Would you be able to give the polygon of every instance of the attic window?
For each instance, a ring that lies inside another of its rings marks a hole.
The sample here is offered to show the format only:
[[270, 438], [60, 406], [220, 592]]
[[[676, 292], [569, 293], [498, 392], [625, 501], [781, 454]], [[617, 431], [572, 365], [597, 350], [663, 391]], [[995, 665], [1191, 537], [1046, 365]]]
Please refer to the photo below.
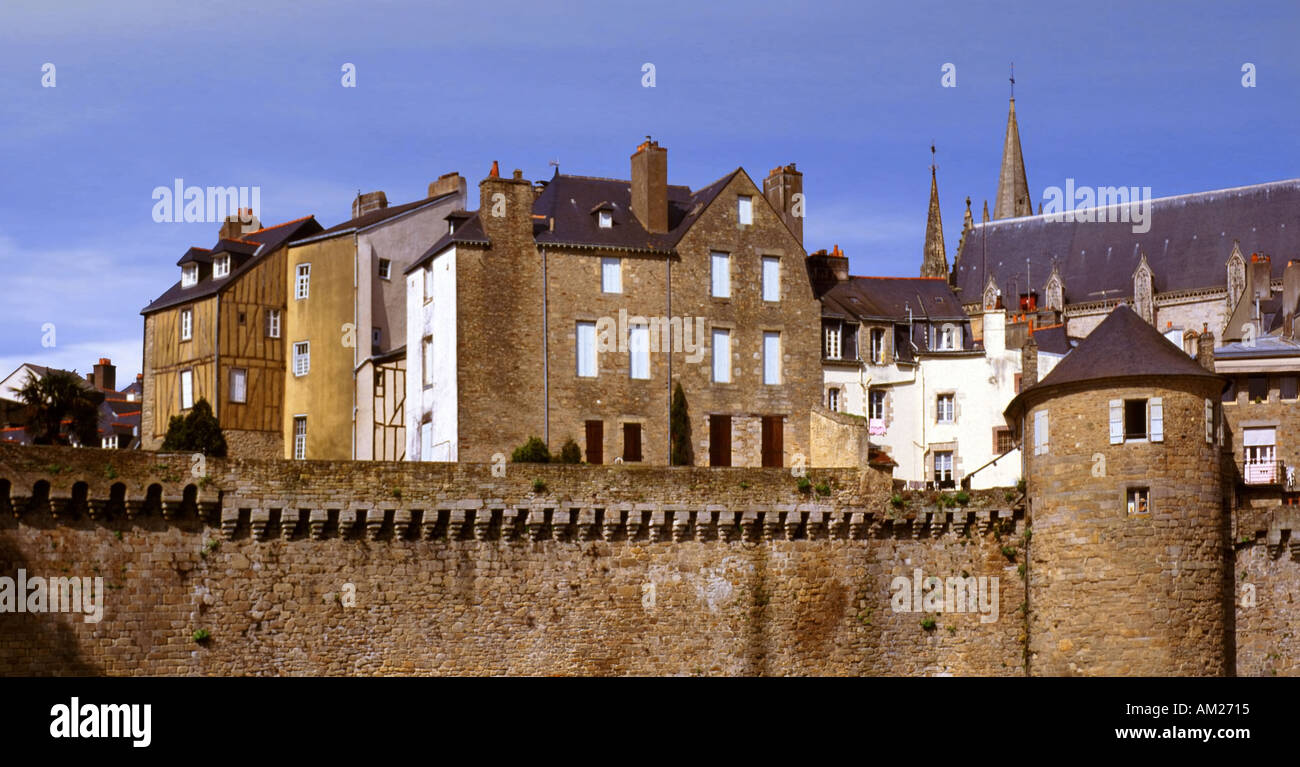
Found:
[[749, 225], [753, 223], [753, 218], [752, 197], [743, 195], [738, 197], [738, 220], [740, 225]]
[[182, 271], [181, 287], [189, 287], [197, 284], [198, 278], [198, 265], [191, 263], [183, 266]]
[[456, 225], [454, 220], [448, 220], [448, 234], [454, 234], [455, 232]]
[[229, 275], [230, 271], [230, 255], [223, 255], [216, 258], [213, 263], [213, 278], [220, 278]]
[[605, 229], [612, 228], [612, 212], [608, 210], [600, 210], [598, 213], [598, 219], [599, 227]]

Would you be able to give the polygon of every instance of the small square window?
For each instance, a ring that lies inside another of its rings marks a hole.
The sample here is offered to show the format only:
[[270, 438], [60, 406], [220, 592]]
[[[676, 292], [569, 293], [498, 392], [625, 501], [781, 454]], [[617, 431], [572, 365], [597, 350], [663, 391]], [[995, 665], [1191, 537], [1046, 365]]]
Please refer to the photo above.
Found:
[[378, 275], [380, 279], [387, 280], [391, 279], [391, 260], [382, 258], [378, 260]]
[[1002, 455], [1013, 449], [1014, 443], [1011, 431], [1005, 428], [995, 429], [994, 446], [995, 454]]
[[753, 214], [752, 197], [748, 196], [738, 196], [738, 220], [741, 225], [749, 225], [753, 223]]
[[1138, 514], [1148, 514], [1150, 511], [1150, 505], [1149, 488], [1143, 487], [1136, 488], [1128, 488], [1126, 494], [1126, 505], [1127, 513], [1131, 515]]

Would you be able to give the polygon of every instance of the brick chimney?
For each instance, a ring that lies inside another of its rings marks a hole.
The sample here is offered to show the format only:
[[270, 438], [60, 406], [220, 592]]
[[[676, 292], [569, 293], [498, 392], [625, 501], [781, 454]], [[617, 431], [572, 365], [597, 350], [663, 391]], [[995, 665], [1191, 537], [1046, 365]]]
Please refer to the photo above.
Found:
[[261, 228], [260, 222], [254, 214], [252, 208], [240, 208], [237, 214], [228, 216], [219, 231], [219, 239], [241, 239], [244, 234], [254, 232]]
[[109, 358], [100, 358], [98, 362], [93, 368], [93, 384], [96, 388], [107, 391], [116, 392], [115, 366], [111, 362]]
[[1214, 336], [1208, 329], [1208, 324], [1203, 322], [1203, 329], [1197, 339], [1197, 361], [1202, 367], [1211, 372], [1215, 372], [1214, 351]]
[[1021, 361], [1022, 365], [1021, 388], [1022, 392], [1038, 382], [1038, 343], [1031, 332], [1021, 348]]
[[[508, 179], [500, 177], [498, 163], [494, 161], [489, 176], [479, 183], [479, 219], [486, 235], [492, 241], [494, 250], [501, 246], [509, 253], [521, 248], [526, 249], [534, 247], [533, 234], [532, 211], [534, 196], [532, 184], [524, 178], [521, 170], [515, 170], [512, 178]], [[521, 258], [525, 250], [517, 251]]]
[[777, 210], [798, 241], [803, 245], [803, 223], [804, 213], [802, 172], [797, 171], [795, 163], [772, 169], [763, 183], [764, 195], [772, 206]]
[[382, 191], [377, 191], [358, 195], [354, 200], [352, 207], [352, 215], [354, 219], [374, 211], [387, 208], [388, 204], [386, 194]]
[[664, 233], [668, 231], [667, 172], [667, 151], [648, 137], [631, 157], [631, 210], [648, 233]]
[[823, 249], [817, 251], [807, 257], [806, 264], [812, 286], [816, 297], [820, 297], [836, 285], [849, 279], [849, 267], [847, 257], [836, 244], [830, 253]]
[[459, 192], [462, 200], [465, 198], [467, 186], [464, 178], [457, 172], [451, 172], [443, 175], [428, 185], [428, 198], [433, 198], [452, 193]]
[[1283, 307], [1283, 335], [1289, 339], [1295, 339], [1297, 335], [1296, 330], [1296, 315], [1300, 307], [1300, 261], [1292, 259], [1288, 261], [1283, 274], [1283, 291], [1282, 295]]

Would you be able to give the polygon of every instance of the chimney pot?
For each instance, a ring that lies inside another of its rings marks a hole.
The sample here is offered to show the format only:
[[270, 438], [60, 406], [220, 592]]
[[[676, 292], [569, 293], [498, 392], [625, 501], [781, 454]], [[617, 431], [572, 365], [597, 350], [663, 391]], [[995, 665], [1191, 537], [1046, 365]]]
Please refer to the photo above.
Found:
[[500, 175], [499, 170], [499, 166], [498, 161], [494, 160], [489, 173], [489, 177], [494, 178], [498, 178]]
[[801, 203], [803, 190], [803, 174], [797, 170], [795, 162], [784, 166], [776, 166], [763, 181], [763, 193], [771, 205], [779, 214], [801, 245], [803, 244], [803, 210], [801, 206], [796, 215], [795, 207], [796, 203], [795, 196], [799, 195]]
[[466, 180], [457, 172], [452, 172], [443, 175], [428, 185], [428, 198], [438, 197], [458, 191], [463, 201], [466, 195]]
[[371, 212], [388, 208], [388, 203], [386, 195], [383, 191], [375, 191], [367, 193], [361, 194], [353, 201], [353, 218], [358, 218]]

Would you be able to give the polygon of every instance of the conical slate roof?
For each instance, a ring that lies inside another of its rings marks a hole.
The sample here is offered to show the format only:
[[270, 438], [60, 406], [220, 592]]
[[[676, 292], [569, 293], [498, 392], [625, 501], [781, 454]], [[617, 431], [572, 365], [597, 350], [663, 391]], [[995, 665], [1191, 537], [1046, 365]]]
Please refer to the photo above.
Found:
[[920, 276], [948, 278], [949, 274], [938, 197], [935, 168], [932, 164], [932, 180], [922, 266]]
[[1136, 377], [1200, 377], [1225, 381], [1222, 377], [1207, 370], [1180, 348], [1172, 343], [1126, 305], [1119, 305], [1072, 351], [1063, 358], [1048, 375], [1016, 397], [1007, 409], [1008, 414], [1021, 406], [1025, 398], [1062, 385], [1094, 380]]

